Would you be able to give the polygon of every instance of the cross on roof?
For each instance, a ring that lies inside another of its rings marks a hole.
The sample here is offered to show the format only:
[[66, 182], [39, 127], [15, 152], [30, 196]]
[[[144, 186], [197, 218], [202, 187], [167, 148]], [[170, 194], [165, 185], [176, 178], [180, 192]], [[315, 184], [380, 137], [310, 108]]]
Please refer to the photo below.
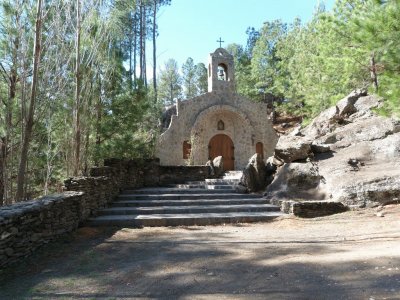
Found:
[[220, 49], [222, 47], [222, 43], [224, 43], [224, 42], [221, 38], [220, 36], [219, 40], [216, 41], [220, 44]]

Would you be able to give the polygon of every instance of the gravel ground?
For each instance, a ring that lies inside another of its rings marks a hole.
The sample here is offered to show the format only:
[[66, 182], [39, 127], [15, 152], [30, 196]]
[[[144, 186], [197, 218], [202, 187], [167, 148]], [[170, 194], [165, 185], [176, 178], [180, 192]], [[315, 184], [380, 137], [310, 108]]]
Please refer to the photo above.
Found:
[[[22, 263], [0, 271], [0, 299], [325, 299], [400, 299], [400, 206], [386, 206], [379, 212], [375, 209], [349, 212], [328, 217], [313, 219], [300, 219], [292, 217], [283, 217], [269, 223], [241, 224], [221, 226], [129, 229], [103, 228], [82, 228], [73, 234], [42, 248]], [[375, 215], [380, 212], [384, 217]]]

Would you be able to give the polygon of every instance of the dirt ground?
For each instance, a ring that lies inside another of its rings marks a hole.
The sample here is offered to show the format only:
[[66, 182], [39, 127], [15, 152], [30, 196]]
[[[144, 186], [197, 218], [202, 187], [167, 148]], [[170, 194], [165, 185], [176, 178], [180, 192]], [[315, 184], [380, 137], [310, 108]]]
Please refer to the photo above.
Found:
[[42, 248], [24, 262], [0, 272], [0, 299], [325, 299], [400, 299], [400, 206], [386, 206], [382, 211], [383, 217], [377, 215], [377, 209], [349, 212], [329, 217], [313, 219], [281, 218], [269, 223], [228, 225], [224, 226], [164, 228], [125, 229], [105, 228], [80, 228], [78, 232]]

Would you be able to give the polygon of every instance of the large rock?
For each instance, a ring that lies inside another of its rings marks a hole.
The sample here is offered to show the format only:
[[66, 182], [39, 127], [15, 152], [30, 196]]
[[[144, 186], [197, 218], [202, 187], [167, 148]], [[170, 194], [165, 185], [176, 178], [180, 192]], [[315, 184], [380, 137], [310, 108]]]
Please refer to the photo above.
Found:
[[243, 171], [243, 174], [240, 180], [240, 185], [247, 187], [249, 192], [256, 192], [264, 189], [266, 185], [266, 177], [267, 179], [266, 167], [261, 155], [259, 154], [255, 154], [250, 158], [249, 162]]
[[279, 169], [273, 181], [267, 188], [265, 195], [272, 203], [277, 204], [284, 200], [318, 200], [326, 198], [323, 189], [323, 178], [319, 173], [318, 166], [310, 161], [306, 163], [288, 163]]
[[[384, 138], [368, 141], [356, 142], [348, 147], [336, 149], [327, 160], [322, 156], [317, 158], [320, 173], [326, 180], [327, 198], [347, 204], [362, 207], [379, 205], [394, 202], [400, 197], [400, 133], [393, 133]], [[357, 162], [357, 167], [348, 162]]]
[[[345, 206], [366, 207], [399, 202], [400, 196], [400, 120], [377, 115], [373, 109], [382, 106], [382, 100], [375, 96], [368, 96], [362, 91], [356, 91], [339, 101], [337, 105], [326, 110], [313, 120], [311, 124], [293, 136], [284, 136], [279, 140], [275, 154], [275, 161], [283, 160], [286, 164], [280, 167], [274, 180], [267, 188], [266, 196], [275, 204], [281, 204], [282, 208], [288, 211], [297, 206], [302, 211], [316, 211], [309, 214], [316, 217], [318, 209], [333, 211], [337, 208], [339, 212]], [[301, 161], [310, 156], [310, 150], [314, 155], [311, 163], [293, 163], [293, 161]], [[305, 201], [315, 201], [307, 204], [297, 204]], [[338, 206], [329, 203], [333, 202], [342, 203]]]
[[214, 158], [213, 163], [214, 171], [214, 175], [218, 177], [222, 175], [224, 172], [224, 164], [223, 157], [221, 156], [217, 156], [219, 157]]
[[289, 135], [285, 136], [281, 136], [276, 146], [275, 151], [275, 157], [286, 163], [292, 162], [300, 160], [304, 160], [308, 158], [313, 156], [311, 148], [311, 141], [307, 138], [299, 136], [292, 136]]
[[371, 116], [371, 117], [358, 120], [338, 128], [334, 131], [321, 137], [316, 140], [318, 143], [330, 145], [331, 150], [339, 148], [345, 148], [360, 142], [377, 140], [382, 139], [398, 131], [398, 121], [392, 119], [379, 116]]
[[311, 123], [311, 124], [301, 131], [301, 135], [306, 136], [312, 139], [320, 137], [334, 131], [337, 128], [344, 124], [346, 118], [355, 113], [360, 109], [367, 110], [366, 106], [359, 107], [358, 108], [356, 104], [361, 97], [368, 96], [366, 92], [362, 90], [356, 90], [351, 93], [347, 96], [338, 102], [336, 106], [328, 108], [328, 109], [320, 113]]
[[168, 107], [167, 107], [163, 113], [162, 116], [161, 125], [162, 129], [167, 129], [169, 126], [171, 122], [172, 116], [177, 115], [177, 110], [176, 105], [172, 105]]

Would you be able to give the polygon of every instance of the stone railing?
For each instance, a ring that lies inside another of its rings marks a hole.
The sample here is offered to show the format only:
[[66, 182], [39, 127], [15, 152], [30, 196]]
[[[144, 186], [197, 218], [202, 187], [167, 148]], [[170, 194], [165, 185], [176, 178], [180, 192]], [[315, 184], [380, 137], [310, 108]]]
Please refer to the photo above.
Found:
[[92, 168], [88, 177], [68, 178], [64, 183], [64, 193], [42, 197], [36, 200], [23, 202], [8, 206], [0, 207], [0, 268], [29, 255], [38, 247], [61, 235], [72, 231], [82, 224], [91, 216], [95, 216], [97, 210], [105, 207], [116, 198], [122, 189], [156, 186], [202, 180], [208, 177], [209, 169], [205, 166], [160, 166], [158, 159], [146, 160], [123, 160], [111, 159], [105, 161], [105, 166]]

